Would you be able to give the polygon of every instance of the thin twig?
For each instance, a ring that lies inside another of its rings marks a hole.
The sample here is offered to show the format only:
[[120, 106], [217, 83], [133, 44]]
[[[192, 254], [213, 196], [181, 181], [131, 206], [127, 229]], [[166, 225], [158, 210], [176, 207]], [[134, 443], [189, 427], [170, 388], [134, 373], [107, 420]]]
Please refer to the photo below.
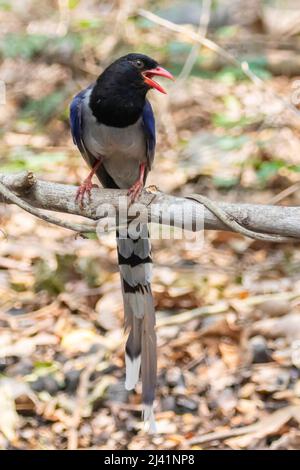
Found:
[[[138, 10], [139, 15], [165, 28], [180, 34], [184, 37], [201, 44], [224, 58], [230, 63], [243, 71], [244, 75], [248, 77], [255, 85], [261, 88], [266, 88], [265, 82], [250, 69], [248, 62], [239, 60], [232, 54], [211, 40], [206, 37], [200, 36], [198, 32], [193, 31], [193, 30], [165, 19], [149, 11], [142, 9]], [[300, 115], [300, 111], [291, 103], [275, 93], [276, 92], [271, 91], [271, 95], [280, 102], [283, 106], [291, 111], [299, 117]]]
[[224, 313], [229, 310], [229, 304], [224, 301], [211, 306], [202, 307], [198, 308], [185, 312], [170, 316], [171, 317], [159, 318], [157, 321], [157, 328], [168, 326], [185, 324], [188, 322], [200, 317], [208, 316], [217, 314]]
[[[231, 307], [230, 302], [225, 301], [221, 301], [213, 305], [192, 309], [192, 310], [167, 317], [159, 318], [157, 321], [157, 328], [168, 326], [185, 324], [190, 321], [194, 320], [198, 318], [228, 312]], [[300, 292], [281, 292], [283, 293], [266, 294], [249, 297], [240, 301], [243, 305], [249, 307], [259, 305], [267, 301], [271, 300], [275, 301], [282, 300], [292, 300], [300, 298]]]
[[250, 433], [255, 432], [257, 428], [256, 423], [251, 425], [245, 426], [238, 428], [216, 431], [201, 435], [197, 437], [190, 440], [189, 443], [191, 445], [199, 445], [210, 442], [215, 441], [219, 441], [227, 439], [233, 437], [235, 437]]
[[257, 438], [271, 434], [272, 434], [280, 428], [293, 417], [299, 415], [299, 405], [289, 405], [261, 418], [261, 420], [249, 425], [243, 426], [236, 428], [211, 432], [203, 434], [191, 439], [188, 441], [189, 445], [203, 444], [208, 442], [222, 440], [243, 435], [252, 435]]
[[65, 36], [68, 32], [69, 25], [70, 21], [70, 12], [69, 7], [68, 0], [58, 0], [59, 17], [59, 21], [56, 30], [56, 34], [59, 36]]
[[271, 198], [270, 199], [268, 202], [270, 204], [277, 204], [286, 198], [290, 196], [298, 190], [300, 189], [300, 181], [298, 181], [287, 188], [286, 188]]
[[[134, 4], [133, 0], [118, 0], [118, 6], [117, 10], [112, 10], [113, 18], [113, 29], [110, 35], [106, 36], [106, 38], [101, 45], [101, 49], [103, 56], [107, 58], [110, 57], [115, 48], [119, 43], [124, 34], [124, 26], [126, 25], [128, 17], [131, 15], [134, 8]], [[97, 75], [100, 73], [98, 71]]]
[[[206, 37], [207, 32], [210, 18], [211, 6], [211, 0], [203, 0], [201, 10], [199, 21], [199, 25], [197, 33], [202, 37]], [[192, 48], [178, 77], [178, 82], [183, 81], [189, 76], [193, 68], [196, 61], [199, 51], [199, 47], [196, 43]]]
[[[184, 26], [174, 23], [155, 14], [149, 11], [142, 9], [138, 10], [139, 15], [144, 17], [153, 22], [161, 26], [173, 31], [181, 34], [187, 38], [199, 43], [220, 55], [230, 62], [234, 65], [241, 67], [241, 63], [232, 54], [228, 52], [213, 41], [205, 37], [201, 36], [196, 32]], [[263, 81], [257, 76], [258, 82], [259, 84]], [[249, 79], [253, 80], [253, 76], [249, 75]]]
[[215, 204], [212, 200], [202, 195], [193, 194], [186, 197], [188, 198], [197, 201], [202, 204], [214, 214], [221, 221], [228, 227], [232, 229], [232, 231], [239, 233], [247, 237], [257, 240], [271, 242], [287, 242], [292, 240], [287, 237], [283, 237], [276, 235], [265, 234], [257, 232], [255, 232], [244, 227], [236, 221], [233, 217], [229, 215]]

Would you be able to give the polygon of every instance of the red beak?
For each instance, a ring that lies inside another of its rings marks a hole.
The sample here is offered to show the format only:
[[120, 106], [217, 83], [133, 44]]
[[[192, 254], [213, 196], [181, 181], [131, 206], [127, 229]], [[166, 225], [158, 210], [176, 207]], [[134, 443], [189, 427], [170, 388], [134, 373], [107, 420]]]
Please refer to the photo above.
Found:
[[165, 69], [159, 66], [157, 66], [157, 67], [146, 71], [141, 73], [144, 79], [144, 82], [150, 86], [151, 88], [155, 88], [156, 89], [162, 93], [166, 94], [166, 92], [163, 87], [161, 87], [158, 83], [153, 80], [152, 79], [153, 76], [161, 76], [167, 78], [171, 80], [175, 80], [172, 74]]

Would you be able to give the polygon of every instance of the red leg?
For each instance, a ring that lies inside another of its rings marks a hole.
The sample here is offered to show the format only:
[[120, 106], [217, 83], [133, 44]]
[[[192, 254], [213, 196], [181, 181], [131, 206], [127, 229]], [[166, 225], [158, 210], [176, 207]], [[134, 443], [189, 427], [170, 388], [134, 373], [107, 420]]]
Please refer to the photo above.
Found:
[[101, 164], [103, 159], [99, 159], [93, 167], [88, 176], [83, 182], [78, 189], [77, 192], [76, 196], [75, 201], [79, 201], [80, 205], [83, 206], [83, 202], [85, 194], [87, 192], [89, 199], [91, 195], [91, 190], [93, 187], [97, 187], [97, 185], [93, 185], [92, 182], [92, 178]]
[[129, 188], [128, 193], [127, 193], [131, 201], [131, 202], [135, 202], [139, 197], [142, 191], [144, 184], [144, 178], [146, 163], [141, 163], [139, 169], [139, 177], [137, 181]]

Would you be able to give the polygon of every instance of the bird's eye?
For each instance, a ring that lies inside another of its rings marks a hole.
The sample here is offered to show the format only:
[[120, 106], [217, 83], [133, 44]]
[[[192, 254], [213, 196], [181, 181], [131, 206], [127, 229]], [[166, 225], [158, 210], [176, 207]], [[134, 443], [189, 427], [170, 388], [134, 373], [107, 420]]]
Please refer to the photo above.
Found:
[[138, 59], [137, 61], [136, 59], [136, 64], [138, 68], [142, 68], [144, 65], [142, 61]]

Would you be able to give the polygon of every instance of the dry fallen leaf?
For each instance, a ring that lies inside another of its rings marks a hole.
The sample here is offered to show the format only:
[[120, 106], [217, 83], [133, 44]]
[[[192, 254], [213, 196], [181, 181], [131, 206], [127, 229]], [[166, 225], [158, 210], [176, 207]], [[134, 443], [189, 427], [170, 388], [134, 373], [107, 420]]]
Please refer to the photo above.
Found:
[[223, 359], [228, 368], [234, 370], [238, 367], [240, 360], [240, 352], [237, 344], [221, 341], [220, 340], [219, 347], [220, 351]]

